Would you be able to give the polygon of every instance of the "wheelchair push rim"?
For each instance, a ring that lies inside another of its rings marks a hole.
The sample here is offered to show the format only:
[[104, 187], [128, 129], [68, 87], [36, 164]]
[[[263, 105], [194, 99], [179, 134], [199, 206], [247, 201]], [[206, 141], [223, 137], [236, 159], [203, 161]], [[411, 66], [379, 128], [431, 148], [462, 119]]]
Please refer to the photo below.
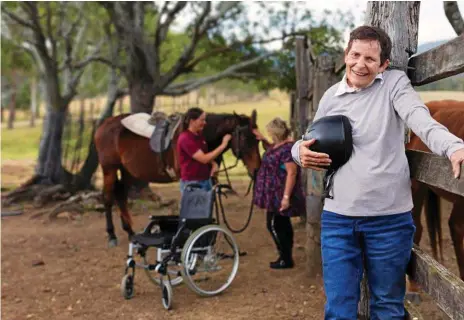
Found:
[[[182, 251], [181, 260], [182, 264], [181, 271], [183, 279], [187, 286], [193, 291], [202, 296], [213, 296], [219, 294], [227, 289], [234, 279], [238, 271], [239, 263], [239, 251], [238, 246], [231, 232], [218, 225], [207, 225], [195, 231], [187, 240]], [[223, 252], [215, 246], [222, 240], [227, 248], [228, 246], [228, 252]], [[211, 288], [204, 288], [203, 283], [206, 286], [210, 285]], [[231, 265], [226, 264], [231, 261]], [[207, 245], [204, 244], [207, 240]], [[204, 278], [202, 278], [204, 272]]]

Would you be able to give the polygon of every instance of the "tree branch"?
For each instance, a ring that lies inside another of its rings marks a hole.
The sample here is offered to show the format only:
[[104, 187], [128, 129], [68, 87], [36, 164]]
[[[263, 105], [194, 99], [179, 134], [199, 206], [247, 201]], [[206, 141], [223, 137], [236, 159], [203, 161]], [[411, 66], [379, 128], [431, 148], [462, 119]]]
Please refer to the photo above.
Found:
[[52, 23], [52, 11], [50, 6], [50, 2], [45, 2], [46, 10], [46, 24], [47, 36], [49, 41], [51, 45], [51, 56], [53, 60], [57, 60], [57, 45], [55, 37], [53, 36]]
[[186, 81], [186, 82], [169, 86], [164, 89], [161, 94], [171, 96], [182, 95], [207, 84], [216, 82], [222, 79], [230, 77], [244, 77], [245, 73], [242, 74], [238, 72], [239, 70], [254, 64], [264, 59], [273, 55], [275, 53], [268, 53], [268, 54], [261, 56], [242, 62], [236, 64], [215, 75], [205, 77], [198, 79]]
[[34, 25], [27, 21], [22, 19], [5, 8], [5, 7], [2, 3], [1, 9], [3, 13], [7, 15], [10, 19], [24, 27], [28, 28], [35, 32], [38, 31], [36, 25]]
[[195, 23], [194, 28], [192, 39], [190, 43], [184, 50], [181, 56], [176, 63], [166, 74], [161, 77], [161, 87], [163, 88], [170, 84], [182, 71], [185, 66], [192, 57], [194, 50], [202, 36], [206, 33], [207, 27], [205, 26], [202, 28], [203, 23], [211, 11], [211, 2], [203, 2], [204, 6], [204, 10]]
[[196, 65], [201, 62], [218, 54], [230, 51], [243, 45], [262, 44], [270, 43], [274, 41], [283, 40], [288, 37], [300, 35], [304, 35], [306, 33], [298, 32], [293, 32], [295, 33], [285, 34], [285, 32], [282, 36], [259, 40], [253, 41], [250, 37], [242, 41], [237, 41], [227, 46], [219, 47], [213, 49], [208, 51], [191, 61], [185, 68], [185, 69], [189, 70], [193, 70]]
[[[168, 10], [168, 6], [169, 2], [165, 2], [161, 12], [158, 17], [157, 22], [157, 26], [155, 36], [155, 47], [157, 51], [161, 43], [165, 40], [170, 26], [174, 20], [177, 14], [185, 8], [187, 4], [187, 1], [178, 1], [172, 10]], [[167, 13], [166, 21], [162, 22], [161, 21], [165, 13]]]
[[458, 5], [456, 1], [445, 1], [443, 2], [445, 14], [447, 18], [454, 30], [458, 36], [464, 33], [464, 21], [461, 15]]

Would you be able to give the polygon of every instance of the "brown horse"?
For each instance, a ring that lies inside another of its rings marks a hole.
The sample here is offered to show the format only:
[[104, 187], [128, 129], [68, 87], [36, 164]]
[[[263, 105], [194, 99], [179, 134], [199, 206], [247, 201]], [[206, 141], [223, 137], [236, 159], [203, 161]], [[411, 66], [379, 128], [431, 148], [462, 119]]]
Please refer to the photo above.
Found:
[[[440, 216], [440, 207], [439, 198], [445, 199], [453, 204], [452, 211], [449, 220], [449, 228], [455, 251], [461, 279], [464, 279], [464, 249], [463, 245], [464, 235], [464, 198], [460, 196], [425, 184], [412, 179], [412, 187], [414, 207], [413, 211], [413, 215], [416, 227], [416, 232], [414, 242], [419, 244], [422, 234], [422, 227], [420, 217], [423, 206], [425, 209], [428, 229], [434, 257], [437, 261], [437, 244], [436, 237], [438, 234], [438, 243], [440, 248], [441, 258], [443, 260]], [[441, 101], [433, 101], [426, 103], [433, 118], [440, 123], [447, 127], [450, 132], [464, 140], [464, 101], [446, 100]], [[405, 147], [409, 149], [431, 152], [417, 136], [412, 135], [410, 141]]]
[[[117, 245], [117, 238], [114, 232], [114, 227], [112, 219], [112, 207], [115, 199], [119, 207], [122, 227], [128, 234], [130, 238], [134, 233], [132, 227], [132, 219], [127, 207], [128, 190], [135, 178], [146, 182], [167, 183], [178, 181], [180, 176], [176, 146], [178, 137], [182, 129], [182, 125], [178, 128], [168, 149], [161, 155], [152, 151], [149, 145], [149, 139], [138, 135], [127, 129], [121, 124], [121, 120], [130, 114], [125, 114], [109, 118], [103, 122], [96, 131], [94, 138], [99, 160], [103, 173], [103, 194], [106, 216], [108, 238], [108, 246], [112, 247]], [[208, 150], [212, 150], [219, 146], [224, 135], [231, 133], [233, 137], [227, 149], [232, 148], [233, 154], [244, 163], [250, 176], [253, 176], [254, 172], [260, 165], [261, 160], [257, 141], [252, 131], [256, 127], [256, 112], [254, 109], [251, 117], [245, 115], [229, 114], [207, 114], [206, 123], [203, 133], [208, 146]], [[167, 165], [174, 169], [175, 175], [169, 174], [166, 170]], [[218, 162], [222, 159], [222, 155], [218, 158]], [[152, 197], [153, 201], [160, 199]], [[121, 175], [118, 179], [118, 170]]]

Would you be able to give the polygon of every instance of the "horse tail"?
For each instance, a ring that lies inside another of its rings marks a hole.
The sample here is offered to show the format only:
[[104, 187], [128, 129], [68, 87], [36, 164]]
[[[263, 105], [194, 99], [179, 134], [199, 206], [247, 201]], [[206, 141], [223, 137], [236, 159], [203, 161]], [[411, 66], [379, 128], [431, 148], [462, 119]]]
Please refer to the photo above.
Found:
[[438, 243], [440, 250], [440, 256], [443, 261], [442, 238], [440, 205], [438, 196], [431, 190], [428, 187], [426, 193], [425, 210], [429, 236], [431, 243], [434, 258], [437, 259], [437, 235], [438, 237]]
[[130, 180], [127, 172], [125, 172], [124, 168], [120, 168], [120, 177], [117, 176], [116, 181], [114, 187], [114, 193], [115, 199], [120, 209], [121, 218], [124, 222], [130, 226], [132, 226], [132, 218], [128, 210], [127, 206], [128, 196], [128, 192], [130, 185]]

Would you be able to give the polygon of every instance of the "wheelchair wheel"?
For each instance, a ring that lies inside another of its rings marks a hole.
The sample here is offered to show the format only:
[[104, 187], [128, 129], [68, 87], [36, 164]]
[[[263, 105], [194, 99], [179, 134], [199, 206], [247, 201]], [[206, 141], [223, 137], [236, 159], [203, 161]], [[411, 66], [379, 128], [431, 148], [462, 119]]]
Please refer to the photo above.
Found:
[[239, 249], [233, 236], [229, 231], [218, 225], [207, 225], [195, 231], [187, 240], [183, 248], [181, 257], [182, 265], [181, 271], [184, 281], [191, 290], [202, 296], [213, 296], [222, 292], [228, 288], [234, 279], [237, 273], [239, 265]]
[[120, 288], [122, 296], [126, 299], [131, 299], [134, 295], [134, 279], [132, 274], [126, 274], [122, 279]]
[[[143, 257], [144, 264], [148, 265], [149, 263], [154, 264], [158, 261], [160, 261], [169, 253], [162, 254], [159, 248], [150, 247], [146, 251]], [[150, 281], [157, 285], [161, 285], [161, 275], [154, 270], [143, 269], [150, 280]], [[182, 283], [183, 279], [181, 275], [171, 275], [171, 282], [170, 280], [172, 286], [176, 286]], [[168, 270], [176, 272], [181, 270], [176, 261], [170, 261], [168, 264]]]
[[172, 308], [173, 294], [172, 287], [170, 281], [166, 279], [163, 279], [162, 282], [161, 286], [162, 292], [162, 302], [163, 306], [166, 310], [170, 310]]

